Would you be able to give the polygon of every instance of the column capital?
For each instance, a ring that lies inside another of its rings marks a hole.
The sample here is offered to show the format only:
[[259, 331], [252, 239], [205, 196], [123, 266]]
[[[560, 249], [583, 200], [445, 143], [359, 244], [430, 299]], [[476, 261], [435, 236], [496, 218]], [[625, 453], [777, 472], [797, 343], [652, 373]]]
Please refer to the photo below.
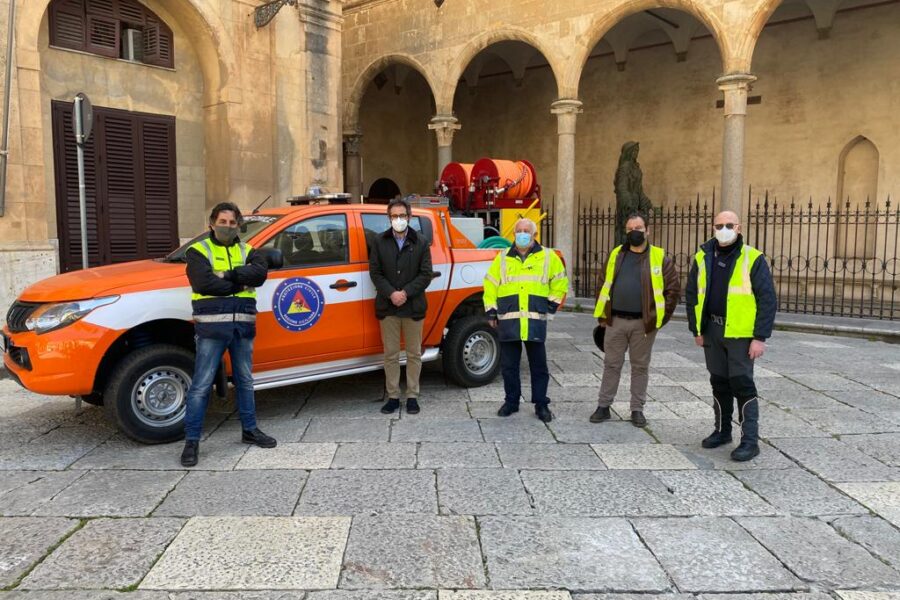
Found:
[[559, 99], [551, 103], [551, 114], [560, 115], [569, 114], [576, 115], [584, 111], [582, 109], [583, 104], [580, 100], [574, 99]]
[[343, 140], [345, 144], [345, 150], [346, 154], [355, 156], [360, 154], [361, 144], [363, 136], [361, 132], [355, 131], [348, 131], [343, 133]]
[[458, 119], [452, 115], [435, 115], [430, 121], [428, 125], [429, 130], [435, 131], [437, 138], [438, 146], [451, 146], [455, 132], [461, 129]]
[[756, 76], [749, 73], [732, 73], [720, 77], [715, 80], [720, 90], [724, 92], [735, 90], [748, 90], [752, 83], [753, 83], [757, 80]]

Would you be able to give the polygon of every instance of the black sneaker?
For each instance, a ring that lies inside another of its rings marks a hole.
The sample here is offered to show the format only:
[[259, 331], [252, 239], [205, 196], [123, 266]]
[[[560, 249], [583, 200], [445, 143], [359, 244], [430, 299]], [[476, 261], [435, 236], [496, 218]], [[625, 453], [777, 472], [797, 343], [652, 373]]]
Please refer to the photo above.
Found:
[[738, 462], [743, 462], [748, 461], [757, 456], [760, 452], [758, 444], [749, 442], [743, 442], [731, 452], [731, 459]]
[[199, 452], [199, 441], [186, 441], [180, 460], [182, 465], [186, 467], [192, 467], [198, 464]]
[[406, 404], [406, 412], [409, 414], [417, 414], [420, 412], [420, 408], [416, 398], [408, 398]]
[[702, 440], [701, 444], [703, 448], [709, 449], [716, 448], [722, 445], [727, 444], [732, 442], [732, 436], [730, 432], [715, 431], [710, 435]]
[[631, 421], [634, 426], [644, 428], [647, 424], [647, 420], [644, 415], [642, 411], [631, 411]]
[[500, 408], [496, 414], [501, 417], [506, 417], [511, 415], [519, 410], [519, 405], [509, 402], [505, 402]]
[[380, 409], [381, 413], [386, 414], [390, 414], [394, 412], [399, 409], [400, 403], [399, 399], [389, 398], [387, 402]]
[[551, 411], [547, 405], [542, 404], [540, 405], [536, 405], [535, 409], [535, 413], [538, 419], [545, 423], [551, 422], [553, 418]]
[[606, 407], [599, 406], [590, 417], [589, 419], [591, 423], [599, 423], [610, 419], [611, 415], [610, 408]]
[[251, 431], [242, 431], [242, 443], [252, 444], [264, 448], [274, 448], [277, 444], [275, 439], [263, 433], [260, 429], [257, 428]]

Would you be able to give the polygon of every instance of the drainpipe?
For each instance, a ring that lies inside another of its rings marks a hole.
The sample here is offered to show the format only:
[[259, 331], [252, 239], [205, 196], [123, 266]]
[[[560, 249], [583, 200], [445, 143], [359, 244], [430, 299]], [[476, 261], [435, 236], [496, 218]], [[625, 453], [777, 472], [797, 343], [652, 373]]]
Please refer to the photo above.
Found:
[[8, 32], [5, 73], [3, 126], [0, 141], [0, 217], [4, 217], [6, 196], [8, 153], [8, 144], [10, 109], [11, 82], [15, 24], [15, 0], [9, 0]]

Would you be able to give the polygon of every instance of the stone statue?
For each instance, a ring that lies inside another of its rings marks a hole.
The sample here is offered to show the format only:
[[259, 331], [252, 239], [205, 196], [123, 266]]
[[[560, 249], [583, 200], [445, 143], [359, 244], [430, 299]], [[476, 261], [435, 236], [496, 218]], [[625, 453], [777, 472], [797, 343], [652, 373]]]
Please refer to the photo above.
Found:
[[624, 243], [625, 239], [624, 227], [626, 218], [630, 213], [637, 212], [648, 215], [652, 212], [652, 204], [649, 198], [644, 194], [642, 186], [642, 171], [637, 161], [639, 150], [639, 142], [630, 141], [623, 144], [615, 176], [614, 185], [616, 200], [616, 239], [619, 244]]

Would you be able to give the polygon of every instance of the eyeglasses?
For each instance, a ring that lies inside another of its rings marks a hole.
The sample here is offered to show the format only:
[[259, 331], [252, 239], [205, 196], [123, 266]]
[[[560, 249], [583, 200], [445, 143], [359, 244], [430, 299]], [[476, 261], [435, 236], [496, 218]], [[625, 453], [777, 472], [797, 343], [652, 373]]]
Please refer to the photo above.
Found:
[[738, 225], [734, 223], [726, 223], [724, 224], [716, 224], [715, 223], [714, 228], [719, 231], [726, 227], [728, 230], [732, 230]]

